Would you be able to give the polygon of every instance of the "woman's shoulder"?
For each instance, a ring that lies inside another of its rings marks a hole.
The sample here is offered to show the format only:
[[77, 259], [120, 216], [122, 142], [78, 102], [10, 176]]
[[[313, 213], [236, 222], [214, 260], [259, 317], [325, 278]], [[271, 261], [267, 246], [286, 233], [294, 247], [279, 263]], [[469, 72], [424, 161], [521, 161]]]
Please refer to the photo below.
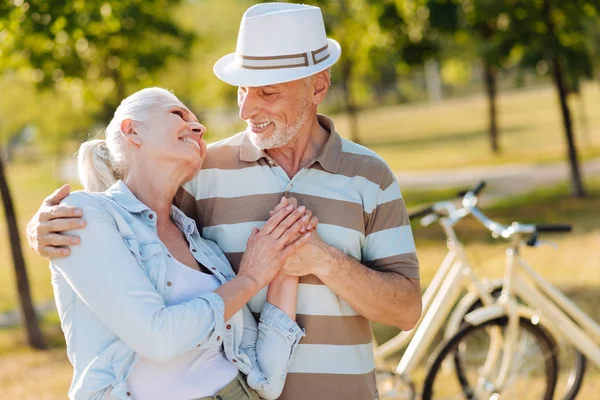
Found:
[[72, 206], [81, 207], [95, 207], [99, 206], [103, 203], [107, 203], [109, 200], [108, 196], [103, 192], [89, 192], [81, 190], [82, 191], [75, 191], [71, 193], [61, 201], [61, 204]]
[[85, 217], [86, 215], [89, 217], [91, 213], [103, 215], [107, 217], [114, 217], [115, 213], [114, 211], [115, 205], [109, 196], [104, 192], [75, 191], [70, 194], [61, 201], [61, 205], [73, 206], [82, 209]]

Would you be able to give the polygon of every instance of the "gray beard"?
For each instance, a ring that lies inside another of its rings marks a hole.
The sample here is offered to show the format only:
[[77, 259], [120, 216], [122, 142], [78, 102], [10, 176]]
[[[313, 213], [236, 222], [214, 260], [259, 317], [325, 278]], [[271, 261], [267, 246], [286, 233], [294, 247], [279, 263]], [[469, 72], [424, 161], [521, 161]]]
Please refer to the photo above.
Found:
[[302, 107], [303, 111], [299, 116], [297, 121], [293, 124], [279, 127], [275, 126], [275, 129], [273, 133], [270, 137], [263, 137], [262, 135], [253, 133], [249, 126], [247, 129], [248, 134], [251, 141], [254, 146], [262, 150], [284, 147], [288, 144], [295, 138], [302, 127], [308, 121], [309, 111], [309, 107]]

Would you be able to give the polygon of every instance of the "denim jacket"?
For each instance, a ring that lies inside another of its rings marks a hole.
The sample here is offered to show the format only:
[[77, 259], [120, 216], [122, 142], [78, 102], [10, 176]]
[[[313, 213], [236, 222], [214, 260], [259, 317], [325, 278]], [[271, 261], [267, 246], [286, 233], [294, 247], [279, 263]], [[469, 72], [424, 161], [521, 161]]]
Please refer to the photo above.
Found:
[[[167, 306], [173, 274], [172, 256], [160, 240], [156, 231], [156, 214], [136, 198], [123, 182], [119, 181], [104, 193], [74, 192], [62, 202], [83, 209], [87, 227], [70, 233], [81, 237], [81, 245], [71, 247], [71, 256], [51, 261], [53, 287], [62, 327], [66, 339], [68, 357], [74, 367], [74, 375], [69, 394], [70, 399], [131, 399], [126, 379], [141, 357], [159, 362], [170, 360], [197, 346], [223, 346], [225, 355], [247, 376], [248, 384], [264, 398], [276, 398], [281, 393], [291, 358], [304, 331], [279, 308], [267, 303], [264, 307], [258, 325], [247, 306], [224, 322], [224, 301], [214, 292], [206, 293], [184, 303]], [[197, 261], [208, 268], [222, 284], [233, 278], [235, 274], [223, 253], [215, 243], [201, 238], [195, 223], [173, 205], [171, 217], [186, 237], [191, 253]]]

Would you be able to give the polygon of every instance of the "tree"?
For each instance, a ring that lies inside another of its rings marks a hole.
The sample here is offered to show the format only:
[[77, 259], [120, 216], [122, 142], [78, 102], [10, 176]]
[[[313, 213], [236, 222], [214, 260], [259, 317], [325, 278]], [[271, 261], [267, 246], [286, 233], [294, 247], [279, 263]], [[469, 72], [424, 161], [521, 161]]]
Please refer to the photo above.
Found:
[[542, 63], [546, 63], [550, 70], [560, 106], [566, 145], [566, 151], [571, 173], [571, 192], [573, 196], [582, 197], [586, 194], [580, 169], [578, 153], [576, 145], [571, 112], [568, 102], [568, 96], [578, 90], [581, 79], [593, 77], [593, 62], [587, 39], [587, 27], [591, 20], [596, 23], [600, 5], [597, 1], [585, 0], [574, 0], [567, 2], [548, 0], [528, 0], [519, 2], [516, 7], [510, 9], [510, 17], [518, 28], [520, 44], [525, 51], [521, 64], [526, 68], [534, 68]]
[[429, 11], [428, 31], [438, 37], [443, 35], [466, 38], [477, 48], [478, 55], [481, 61], [488, 104], [488, 127], [490, 150], [495, 154], [500, 154], [497, 97], [497, 73], [507, 62], [516, 44], [515, 37], [508, 28], [508, 18], [504, 10], [511, 5], [504, 1], [472, 0], [427, 0], [426, 5]]
[[[54, 88], [59, 92], [68, 93], [74, 102], [86, 105], [86, 110], [103, 122], [108, 121], [114, 110], [130, 89], [150, 84], [154, 75], [173, 57], [185, 57], [195, 37], [189, 31], [181, 29], [175, 23], [169, 9], [179, 4], [181, 0], [130, 0], [125, 2], [113, 0], [15, 0], [0, 3], [0, 71], [10, 71], [28, 76], [42, 88]], [[20, 239], [7, 179], [0, 163], [0, 187], [9, 229], [9, 233], [21, 303], [31, 346], [39, 349], [44, 346], [31, 301], [25, 265], [20, 246]], [[66, 126], [60, 126], [63, 132], [71, 133]]]
[[578, 91], [581, 79], [593, 77], [593, 65], [587, 38], [590, 25], [597, 24], [598, 7], [600, 6], [596, 0], [576, 0], [567, 2], [551, 0], [520, 0], [500, 1], [478, 0], [426, 0], [430, 11], [430, 29], [435, 29], [443, 33], [463, 32], [477, 38], [480, 55], [483, 61], [486, 89], [489, 101], [490, 141], [493, 150], [499, 150], [497, 139], [498, 133], [496, 111], [496, 71], [506, 65], [516, 53], [522, 54], [519, 61], [520, 68], [535, 68], [542, 62], [549, 64], [559, 101], [565, 135], [567, 152], [571, 173], [572, 195], [583, 196], [585, 192], [581, 176], [573, 129], [572, 118], [567, 99], [568, 95]]
[[127, 1], [105, 0], [30, 0], [26, 2], [16, 0], [4, 17], [0, 17], [0, 30], [4, 28], [4, 41], [0, 48], [7, 56], [0, 67], [11, 68], [28, 67], [32, 69], [32, 76], [42, 87], [59, 86], [68, 91], [83, 92], [83, 101], [100, 105], [98, 118], [106, 123], [118, 104], [130, 90], [150, 85], [158, 71], [171, 59], [185, 57], [196, 37], [190, 31], [181, 29], [175, 22], [172, 13], [167, 11], [179, 5], [182, 0], [131, 0]]
[[[7, 143], [31, 121], [26, 112], [27, 102], [32, 100], [31, 93], [27, 91], [27, 87], [14, 76], [2, 77], [3, 96], [0, 97], [0, 192], [6, 220], [7, 235], [9, 238], [19, 300], [21, 317], [25, 327], [28, 343], [33, 349], [46, 349], [46, 344], [38, 322], [33, 303], [19, 234], [20, 230], [9, 189], [2, 155], [3, 146]], [[26, 104], [19, 104], [22, 100]]]
[[377, 71], [381, 65], [377, 63], [377, 58], [372, 57], [373, 53], [386, 47], [389, 43], [377, 23], [381, 9], [376, 2], [367, 0], [313, 0], [306, 3], [321, 7], [328, 35], [340, 42], [343, 53], [341, 58], [334, 67], [333, 79], [339, 81], [341, 89], [343, 109], [349, 118], [350, 138], [355, 142], [360, 143], [358, 115], [360, 108], [358, 94], [367, 92], [369, 76], [373, 71]]
[[7, 235], [9, 239], [21, 314], [21, 319], [24, 323], [28, 345], [35, 349], [44, 349], [46, 345], [35, 311], [27, 276], [27, 272], [19, 235], [20, 229], [15, 212], [2, 157], [3, 147], [13, 139], [30, 121], [31, 117], [27, 115], [28, 103], [35, 107], [32, 94], [28, 89], [27, 85], [20, 81], [15, 74], [8, 74], [1, 79], [0, 84], [2, 84], [3, 94], [0, 98], [0, 195], [6, 220]]
[[32, 300], [31, 295], [25, 262], [21, 248], [19, 229], [5, 173], [3, 160], [0, 154], [0, 192], [6, 218], [8, 234], [10, 242], [20, 303], [21, 315], [25, 325], [29, 345], [35, 349], [46, 349], [46, 344], [44, 338], [39, 326]]

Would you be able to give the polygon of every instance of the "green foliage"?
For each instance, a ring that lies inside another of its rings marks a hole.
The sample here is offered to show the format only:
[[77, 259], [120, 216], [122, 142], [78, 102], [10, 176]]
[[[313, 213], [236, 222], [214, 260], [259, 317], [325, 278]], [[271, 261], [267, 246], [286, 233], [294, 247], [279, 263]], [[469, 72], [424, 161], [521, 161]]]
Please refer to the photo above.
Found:
[[[525, 49], [521, 64], [526, 68], [537, 68], [544, 61], [556, 56], [561, 62], [565, 69], [569, 91], [579, 91], [581, 80], [594, 76], [594, 65], [593, 54], [590, 50], [590, 27], [598, 25], [598, 12], [600, 8], [600, 2], [593, 0], [575, 0], [566, 2], [553, 0], [536, 1], [530, 0], [520, 2], [518, 7], [507, 10], [507, 14], [511, 20], [520, 22], [512, 25], [518, 28], [517, 32], [522, 38], [518, 45]], [[548, 31], [548, 24], [552, 25], [554, 33]]]
[[250, 0], [225, 1], [221, 0], [204, 0], [185, 3], [174, 12], [174, 18], [182, 28], [193, 33], [202, 40], [195, 41], [185, 58], [172, 60], [159, 75], [158, 80], [161, 85], [172, 90], [190, 107], [200, 116], [204, 115], [207, 109], [220, 109], [226, 107], [236, 107], [236, 88], [222, 82], [215, 77], [212, 70], [214, 64], [220, 57], [235, 51], [237, 36], [240, 22], [243, 14], [254, 2]]
[[10, 4], [5, 4], [0, 10], [0, 30], [4, 38], [0, 49], [5, 56], [0, 67], [6, 69], [29, 68], [31, 79], [43, 87], [55, 87], [72, 93], [75, 98], [78, 92], [84, 94], [80, 101], [103, 104], [101, 119], [107, 119], [120, 101], [131, 90], [151, 84], [155, 75], [171, 57], [185, 57], [194, 39], [193, 34], [177, 25], [169, 11], [180, 4], [180, 0], [130, 0], [126, 1], [106, 0], [15, 0]]
[[[436, 37], [451, 36], [458, 42], [471, 42], [476, 46], [479, 57], [488, 64], [501, 68], [517, 65], [526, 70], [546, 71], [539, 67], [541, 61], [550, 59], [554, 55], [558, 55], [563, 61], [572, 91], [578, 89], [581, 79], [593, 77], [594, 65], [590, 48], [590, 39], [598, 21], [599, 2], [595, 0], [578, 0], [570, 1], [548, 0], [506, 0], [502, 1], [486, 0], [426, 0], [425, 4], [430, 13], [427, 23], [428, 35]], [[544, 7], [550, 7], [549, 18], [556, 29], [556, 37], [549, 35]]]
[[34, 83], [20, 76], [14, 72], [8, 72], [0, 76], [0, 87], [2, 87], [2, 96], [0, 96], [0, 145], [4, 145], [26, 126], [35, 126], [37, 132], [36, 139], [37, 143], [48, 149], [56, 150], [56, 146], [75, 135], [85, 133], [92, 123], [89, 113], [83, 112], [82, 107], [70, 93], [59, 90], [39, 90]]

